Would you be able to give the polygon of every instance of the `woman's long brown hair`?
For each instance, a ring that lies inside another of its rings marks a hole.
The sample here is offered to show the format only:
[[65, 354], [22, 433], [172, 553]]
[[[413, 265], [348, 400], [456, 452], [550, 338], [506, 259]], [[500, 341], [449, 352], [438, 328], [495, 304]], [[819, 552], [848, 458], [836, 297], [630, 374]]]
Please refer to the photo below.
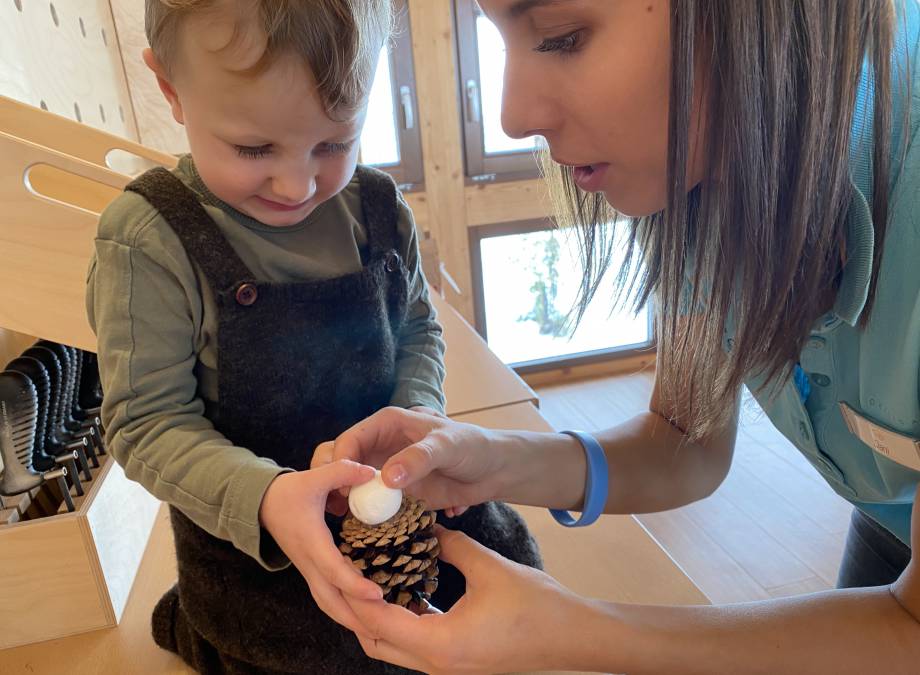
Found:
[[[871, 311], [888, 214], [892, 113], [891, 70], [895, 16], [893, 0], [671, 0], [671, 57], [667, 205], [659, 214], [626, 221], [627, 263], [620, 271], [617, 285], [641, 306], [655, 297], [660, 390], [675, 418], [686, 420], [688, 438], [700, 441], [723, 426], [733, 412], [734, 397], [743, 381], [753, 375], [765, 375], [770, 383], [788, 376], [816, 320], [832, 308], [846, 256], [846, 220], [851, 197], [850, 140], [856, 97], [865, 58], [874, 81], [872, 212], [875, 230], [875, 258], [869, 300], [862, 316], [864, 322]], [[561, 224], [576, 225], [584, 267], [578, 317], [595, 293], [614, 251], [616, 217], [601, 195], [583, 193], [575, 186], [570, 169], [543, 161]], [[687, 172], [693, 103], [700, 90], [705, 97], [705, 163], [712, 178], [688, 187]], [[730, 317], [735, 328], [730, 350], [723, 343], [725, 326]]]

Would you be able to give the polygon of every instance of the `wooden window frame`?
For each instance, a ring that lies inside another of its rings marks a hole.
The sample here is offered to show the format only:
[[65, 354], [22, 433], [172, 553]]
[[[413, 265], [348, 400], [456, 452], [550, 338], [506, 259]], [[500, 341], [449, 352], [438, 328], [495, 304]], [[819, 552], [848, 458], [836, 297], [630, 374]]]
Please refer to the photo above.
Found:
[[[480, 244], [483, 240], [494, 237], [554, 230], [555, 226], [553, 219], [531, 219], [469, 228], [469, 244], [472, 272], [472, 280], [476, 330], [488, 342], [483, 275], [482, 254]], [[657, 343], [655, 335], [654, 316], [654, 302], [650, 298], [648, 309], [648, 329], [649, 339], [644, 342], [607, 348], [558, 357], [550, 357], [506, 364], [520, 374], [526, 374], [648, 355], [654, 352]]]
[[398, 164], [386, 165], [374, 165], [392, 176], [403, 192], [419, 191], [424, 189], [424, 171], [419, 116], [409, 15], [407, 0], [394, 0], [395, 18], [395, 30], [388, 50], [391, 78], [391, 88], [400, 160]]
[[524, 151], [495, 154], [486, 154], [484, 146], [480, 69], [476, 21], [481, 11], [476, 0], [454, 0], [454, 12], [457, 41], [457, 59], [459, 67], [461, 114], [467, 182], [473, 184], [537, 178], [540, 174], [539, 167], [534, 151]]

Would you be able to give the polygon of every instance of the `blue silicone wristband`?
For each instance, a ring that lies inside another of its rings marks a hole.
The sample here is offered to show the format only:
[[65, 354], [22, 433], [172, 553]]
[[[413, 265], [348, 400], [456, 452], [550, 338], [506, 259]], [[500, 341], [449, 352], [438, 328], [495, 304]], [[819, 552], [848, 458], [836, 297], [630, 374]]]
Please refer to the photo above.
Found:
[[561, 433], [571, 436], [578, 440], [584, 448], [587, 460], [586, 483], [584, 502], [581, 517], [577, 520], [566, 510], [549, 509], [551, 514], [557, 522], [566, 527], [583, 527], [594, 523], [604, 511], [607, 499], [608, 489], [608, 471], [606, 455], [601, 445], [591, 435], [578, 431], [562, 431]]

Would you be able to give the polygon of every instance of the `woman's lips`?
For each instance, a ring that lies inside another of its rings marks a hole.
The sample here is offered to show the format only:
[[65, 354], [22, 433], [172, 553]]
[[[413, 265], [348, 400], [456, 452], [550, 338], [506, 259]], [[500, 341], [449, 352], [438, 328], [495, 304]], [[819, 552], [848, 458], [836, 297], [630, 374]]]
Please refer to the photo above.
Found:
[[288, 205], [276, 202], [257, 196], [256, 198], [260, 204], [270, 209], [278, 211], [289, 212], [300, 210], [306, 206], [309, 200], [295, 205]]
[[601, 191], [605, 181], [609, 163], [599, 163], [595, 164], [578, 166], [573, 167], [573, 175], [576, 185], [582, 190], [588, 192], [596, 192]]

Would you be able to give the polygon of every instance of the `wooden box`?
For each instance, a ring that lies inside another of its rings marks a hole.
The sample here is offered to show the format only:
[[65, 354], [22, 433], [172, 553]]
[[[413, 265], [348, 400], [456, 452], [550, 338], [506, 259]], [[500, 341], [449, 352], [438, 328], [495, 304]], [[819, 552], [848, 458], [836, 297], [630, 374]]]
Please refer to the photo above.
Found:
[[[138, 484], [128, 480], [120, 466], [106, 454], [91, 483], [87, 482], [85, 495], [76, 501], [76, 511], [0, 525], [0, 649], [37, 642], [117, 625], [123, 612], [153, 525], [159, 502]], [[44, 509], [61, 495], [49, 484], [41, 488], [42, 494], [35, 494], [30, 507], [27, 500], [4, 500], [8, 506], [25, 510], [25, 516], [33, 515], [40, 503]]]

